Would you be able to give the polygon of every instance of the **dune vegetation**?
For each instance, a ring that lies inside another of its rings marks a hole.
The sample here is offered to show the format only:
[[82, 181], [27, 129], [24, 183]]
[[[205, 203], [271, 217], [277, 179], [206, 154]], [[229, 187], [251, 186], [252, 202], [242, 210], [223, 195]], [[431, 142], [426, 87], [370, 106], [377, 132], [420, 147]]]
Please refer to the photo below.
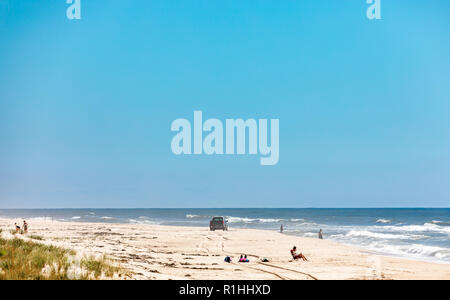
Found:
[[115, 266], [105, 258], [98, 259], [93, 257], [78, 257], [74, 251], [37, 242], [24, 240], [19, 238], [7, 239], [0, 238], [0, 280], [68, 280], [75, 279], [79, 280], [112, 279], [119, 279], [126, 274], [121, 268]]

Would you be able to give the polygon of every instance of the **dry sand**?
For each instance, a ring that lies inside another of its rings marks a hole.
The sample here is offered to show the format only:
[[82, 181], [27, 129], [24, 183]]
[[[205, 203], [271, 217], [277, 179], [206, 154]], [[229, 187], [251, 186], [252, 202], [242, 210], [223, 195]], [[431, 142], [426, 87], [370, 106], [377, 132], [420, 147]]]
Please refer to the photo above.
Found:
[[[450, 265], [409, 260], [373, 254], [357, 248], [323, 240], [291, 236], [272, 231], [247, 229], [234, 229], [211, 232], [209, 228], [164, 226], [140, 224], [113, 224], [62, 222], [47, 220], [29, 220], [30, 229], [28, 235], [21, 236], [39, 235], [44, 238], [43, 243], [69, 248], [86, 255], [105, 255], [130, 271], [133, 279], [223, 279], [227, 280], [264, 279], [302, 279], [307, 280], [348, 279], [450, 279]], [[14, 222], [21, 224], [23, 220], [0, 219], [0, 227], [4, 238], [12, 237], [9, 231], [14, 229]], [[307, 256], [309, 262], [292, 261], [289, 250], [294, 245]], [[247, 254], [251, 263], [237, 263], [240, 254]], [[232, 263], [225, 263], [223, 258], [228, 255], [234, 259]], [[260, 261], [264, 256], [271, 261], [265, 264]]]

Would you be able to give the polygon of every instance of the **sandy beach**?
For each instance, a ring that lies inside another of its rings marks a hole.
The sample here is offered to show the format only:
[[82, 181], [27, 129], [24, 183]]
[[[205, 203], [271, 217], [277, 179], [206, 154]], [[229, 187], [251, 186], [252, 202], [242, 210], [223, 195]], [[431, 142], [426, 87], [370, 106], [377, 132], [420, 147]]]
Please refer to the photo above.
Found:
[[[68, 248], [85, 255], [104, 255], [130, 271], [130, 279], [205, 279], [244, 280], [248, 279], [263, 280], [316, 280], [373, 279], [377, 280], [420, 279], [450, 279], [450, 265], [417, 261], [374, 254], [355, 247], [338, 244], [331, 241], [285, 235], [274, 231], [232, 228], [228, 231], [219, 231], [211, 232], [208, 227], [185, 227], [138, 224], [118, 224], [62, 222], [47, 220], [29, 220], [30, 229], [28, 235], [20, 235], [27, 240], [32, 234], [43, 237], [42, 243]], [[13, 238], [11, 231], [15, 222], [21, 225], [22, 219], [0, 219], [0, 226], [3, 238]], [[294, 244], [309, 260], [308, 262], [292, 261], [289, 251]], [[240, 254], [246, 254], [250, 258], [250, 263], [237, 263]], [[223, 258], [228, 255], [233, 258], [233, 263], [225, 263]], [[268, 263], [261, 262], [262, 258], [270, 259]]]

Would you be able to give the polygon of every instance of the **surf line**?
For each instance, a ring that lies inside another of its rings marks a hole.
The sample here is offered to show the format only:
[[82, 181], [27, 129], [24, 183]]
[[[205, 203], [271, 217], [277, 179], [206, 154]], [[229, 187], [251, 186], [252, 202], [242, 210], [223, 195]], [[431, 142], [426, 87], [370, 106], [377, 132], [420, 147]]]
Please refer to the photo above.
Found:
[[[171, 125], [171, 131], [178, 133], [173, 137], [171, 144], [171, 150], [175, 155], [179, 155], [183, 154], [188, 155], [192, 154], [199, 155], [203, 154], [210, 155], [220, 155], [224, 154], [229, 155], [242, 155], [246, 154], [255, 155], [260, 154], [260, 164], [265, 166], [278, 164], [279, 158], [279, 119], [270, 119], [270, 146], [268, 140], [268, 119], [262, 119], [257, 120], [253, 119], [225, 119], [225, 126], [220, 119], [208, 119], [203, 123], [203, 111], [194, 111], [194, 123], [192, 127], [190, 121], [182, 118], [174, 120]], [[208, 133], [203, 140], [203, 132]], [[192, 149], [192, 134], [193, 136], [193, 152]], [[248, 146], [246, 142], [248, 139]]]

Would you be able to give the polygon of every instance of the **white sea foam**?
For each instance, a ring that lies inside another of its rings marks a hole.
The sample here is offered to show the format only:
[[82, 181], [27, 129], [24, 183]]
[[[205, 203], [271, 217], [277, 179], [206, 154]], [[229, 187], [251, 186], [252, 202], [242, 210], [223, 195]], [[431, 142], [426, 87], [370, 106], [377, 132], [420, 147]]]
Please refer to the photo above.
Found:
[[278, 223], [283, 221], [283, 219], [265, 218], [260, 218], [254, 219], [256, 218], [251, 218], [235, 217], [229, 216], [225, 219], [230, 223]]
[[[448, 239], [449, 227], [441, 226], [431, 223], [426, 223], [422, 225], [382, 226], [350, 226], [328, 227], [329, 232], [328, 238], [336, 241], [356, 245], [371, 250], [390, 255], [395, 255], [417, 259], [450, 263], [450, 248], [441, 243], [441, 239]], [[430, 245], [429, 243], [440, 243]], [[308, 236], [306, 233], [302, 235]]]
[[351, 237], [363, 237], [381, 239], [403, 240], [414, 239], [414, 240], [419, 239], [426, 238], [426, 236], [422, 235], [410, 235], [396, 234], [382, 233], [367, 231], [361, 230], [363, 231], [354, 230], [352, 230], [346, 234], [346, 236]]
[[393, 221], [386, 219], [379, 219], [375, 222], [378, 223], [382, 223], [385, 224], [390, 223]]
[[304, 236], [307, 237], [318, 237], [318, 233], [314, 233], [308, 232], [309, 233], [304, 233]]
[[450, 262], [450, 249], [434, 246], [430, 246], [418, 244], [414, 244], [398, 245], [382, 243], [378, 242], [373, 242], [368, 248], [384, 253], [402, 256], [418, 258], [432, 260], [437, 260], [441, 261]]
[[74, 216], [70, 219], [76, 220], [77, 219], [81, 219], [81, 216]]
[[447, 222], [438, 220], [434, 220], [430, 222], [437, 225], [450, 225], [450, 222]]
[[278, 223], [284, 220], [280, 219], [267, 219], [261, 218], [263, 219], [258, 219], [259, 222], [264, 223]]
[[258, 219], [245, 218], [237, 217], [233, 217], [229, 216], [231, 217], [226, 217], [226, 220], [230, 223], [250, 223], [258, 221], [256, 220]]
[[104, 216], [99, 219], [108, 220], [113, 219], [113, 218], [108, 216]]
[[187, 213], [186, 218], [190, 219], [199, 218], [206, 218], [206, 216], [202, 216], [193, 214], [188, 214]]
[[381, 228], [394, 231], [409, 232], [430, 232], [441, 233], [450, 234], [450, 227], [445, 227], [441, 226], [431, 223], [426, 223], [422, 225], [415, 225], [393, 226], [389, 226], [381, 227]]
[[316, 228], [318, 231], [319, 227], [324, 227], [326, 226], [322, 226], [316, 223], [310, 222], [305, 222], [301, 223], [295, 224], [295, 227], [310, 228], [315, 230]]
[[159, 223], [149, 220], [137, 219], [139, 220], [133, 219], [129, 219], [128, 222], [132, 224], [150, 224], [154, 225]]

